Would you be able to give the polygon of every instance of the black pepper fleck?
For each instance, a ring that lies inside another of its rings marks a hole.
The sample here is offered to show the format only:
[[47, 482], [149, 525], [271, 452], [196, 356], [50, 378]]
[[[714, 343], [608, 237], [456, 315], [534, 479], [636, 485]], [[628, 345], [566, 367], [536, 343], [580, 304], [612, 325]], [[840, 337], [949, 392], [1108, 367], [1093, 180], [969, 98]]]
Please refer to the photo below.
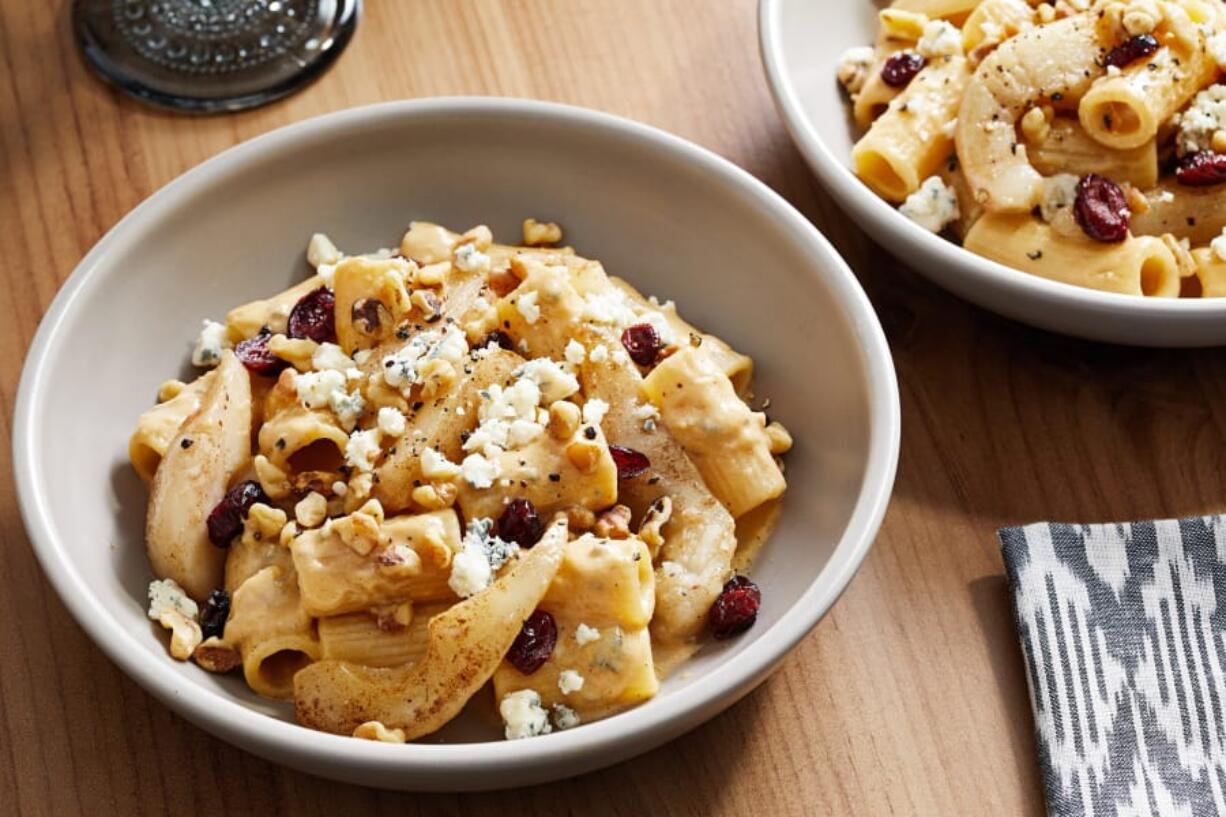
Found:
[[597, 434], [595, 427], [589, 426], [584, 429], [584, 435], [588, 440], [592, 440], [596, 438]]
[[190, 448], [193, 444], [193, 439], [185, 438], [180, 442], [181, 448], [186, 449]]
[[551, 473], [547, 476], [551, 482], [559, 482], [561, 478], [560, 473]]

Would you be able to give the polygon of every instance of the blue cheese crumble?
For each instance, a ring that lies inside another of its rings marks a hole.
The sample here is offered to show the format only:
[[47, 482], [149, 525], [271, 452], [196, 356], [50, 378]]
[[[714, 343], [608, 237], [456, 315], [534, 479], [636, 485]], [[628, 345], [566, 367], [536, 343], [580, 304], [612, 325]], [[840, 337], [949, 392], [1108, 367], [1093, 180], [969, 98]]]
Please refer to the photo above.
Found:
[[574, 709], [558, 702], [552, 706], [553, 725], [560, 731], [570, 729], [581, 724], [581, 719]]
[[503, 540], [492, 533], [493, 523], [490, 518], [470, 520], [459, 552], [453, 556], [448, 587], [462, 598], [467, 598], [488, 588], [498, 570], [519, 551], [517, 545]]
[[505, 725], [505, 737], [509, 740], [521, 739], [549, 733], [551, 729], [547, 711], [543, 708], [540, 696], [535, 690], [525, 689], [505, 695], [499, 705], [499, 711]]
[[198, 367], [212, 367], [218, 365], [223, 351], [232, 347], [228, 337], [227, 329], [223, 324], [207, 319], [202, 322], [202, 328], [194, 346], [191, 359], [192, 364]]
[[558, 679], [558, 688], [563, 695], [568, 695], [574, 692], [581, 690], [585, 681], [584, 677], [576, 671], [568, 668], [560, 673]]
[[925, 180], [919, 189], [908, 197], [899, 209], [901, 213], [920, 226], [933, 233], [938, 233], [960, 217], [960, 213], [957, 198], [953, 190], [947, 186], [939, 176], [933, 176]]
[[600, 640], [600, 630], [581, 622], [576, 628], [574, 635], [575, 641], [581, 646]]
[[1181, 156], [1203, 151], [1212, 150], [1213, 135], [1226, 127], [1226, 85], [1215, 84], [1197, 94], [1192, 103], [1178, 118], [1178, 131], [1176, 139], [1177, 153]]

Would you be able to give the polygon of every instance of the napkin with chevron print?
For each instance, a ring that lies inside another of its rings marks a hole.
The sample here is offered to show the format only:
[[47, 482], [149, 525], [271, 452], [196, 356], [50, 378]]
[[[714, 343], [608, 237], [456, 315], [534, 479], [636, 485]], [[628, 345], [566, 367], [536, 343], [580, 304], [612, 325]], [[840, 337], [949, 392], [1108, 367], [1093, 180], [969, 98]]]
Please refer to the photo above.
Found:
[[1051, 817], [1197, 817], [1226, 814], [1226, 516], [1122, 524], [1088, 525], [1041, 523], [999, 532], [1028, 679], [1041, 769]]

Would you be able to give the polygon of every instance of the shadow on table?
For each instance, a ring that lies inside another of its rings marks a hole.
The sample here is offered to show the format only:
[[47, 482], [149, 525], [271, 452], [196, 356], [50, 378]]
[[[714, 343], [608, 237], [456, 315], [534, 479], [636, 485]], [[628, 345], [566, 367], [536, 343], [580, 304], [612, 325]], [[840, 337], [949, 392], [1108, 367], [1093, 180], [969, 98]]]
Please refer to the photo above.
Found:
[[[984, 577], [970, 582], [968, 587], [978, 622], [982, 630], [998, 692], [998, 697], [1009, 711], [1005, 720], [1009, 729], [1009, 742], [1014, 768], [1012, 772], [1027, 791], [1043, 791], [1038, 772], [1032, 712], [1022, 663], [1023, 659], [1017, 638], [1007, 582], [1003, 575]], [[1039, 797], [1031, 813], [1039, 817], [1045, 813]]]

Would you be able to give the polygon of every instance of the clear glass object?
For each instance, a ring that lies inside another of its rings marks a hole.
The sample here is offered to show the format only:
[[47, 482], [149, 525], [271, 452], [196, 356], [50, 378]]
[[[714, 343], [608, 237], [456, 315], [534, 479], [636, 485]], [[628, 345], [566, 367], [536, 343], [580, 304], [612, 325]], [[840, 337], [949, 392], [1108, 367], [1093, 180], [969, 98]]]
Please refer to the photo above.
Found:
[[74, 27], [85, 59], [102, 77], [130, 95], [149, 103], [182, 111], [205, 113], [241, 110], [270, 102], [297, 90], [321, 74], [332, 63], [350, 40], [359, 15], [361, 0], [73, 0]]

